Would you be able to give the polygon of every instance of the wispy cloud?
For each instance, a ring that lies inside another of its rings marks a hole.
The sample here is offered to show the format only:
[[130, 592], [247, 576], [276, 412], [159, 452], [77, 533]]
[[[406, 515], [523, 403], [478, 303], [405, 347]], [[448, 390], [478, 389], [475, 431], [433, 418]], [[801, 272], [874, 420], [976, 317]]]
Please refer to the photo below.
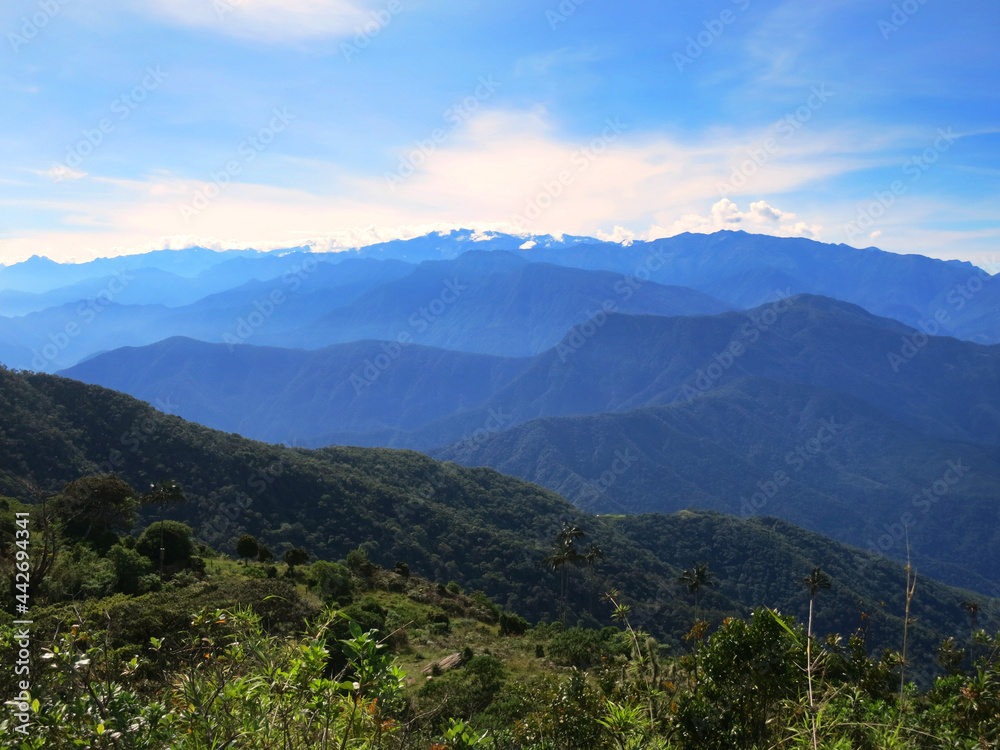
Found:
[[333, 37], [344, 37], [354, 34], [371, 18], [367, 3], [349, 0], [136, 0], [136, 6], [167, 23], [197, 28], [233, 36], [273, 43], [292, 42]]

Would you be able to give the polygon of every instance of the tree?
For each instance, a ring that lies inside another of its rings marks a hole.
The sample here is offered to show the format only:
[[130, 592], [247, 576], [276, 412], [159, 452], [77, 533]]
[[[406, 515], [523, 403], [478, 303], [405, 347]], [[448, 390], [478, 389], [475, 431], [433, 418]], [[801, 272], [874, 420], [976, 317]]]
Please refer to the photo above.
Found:
[[247, 565], [250, 558], [257, 557], [260, 552], [261, 547], [255, 537], [249, 534], [243, 534], [238, 540], [236, 546], [236, 551], [239, 556], [244, 559], [244, 565]]
[[54, 504], [57, 515], [63, 520], [66, 533], [86, 539], [96, 530], [111, 533], [128, 530], [133, 525], [139, 504], [134, 498], [136, 493], [128, 483], [113, 474], [84, 476], [66, 484]]
[[309, 560], [309, 556], [307, 552], [300, 548], [293, 548], [286, 551], [284, 555], [284, 561], [288, 565], [289, 573], [293, 575], [295, 566], [306, 564]]
[[978, 602], [974, 600], [968, 600], [961, 603], [961, 606], [966, 610], [970, 617], [971, 627], [973, 631], [976, 629], [978, 614], [980, 607]]
[[[551, 554], [543, 558], [543, 563], [548, 565], [555, 571], [562, 569], [560, 596], [562, 603], [562, 610], [561, 617], [565, 622], [567, 618], [568, 602], [568, 570], [565, 566], [569, 564], [578, 565], [591, 561], [577, 550], [575, 542], [585, 536], [585, 532], [577, 526], [568, 524], [564, 522], [560, 531], [557, 535], [555, 549]], [[591, 547], [594, 556], [591, 560], [596, 560], [599, 553], [602, 558], [603, 554], [597, 547]]]
[[147, 528], [136, 542], [135, 550], [153, 561], [159, 556], [162, 565], [187, 565], [190, 561], [195, 552], [192, 529], [185, 524], [171, 520], [166, 520]]
[[362, 547], [358, 547], [347, 554], [346, 559], [347, 567], [352, 571], [358, 575], [366, 578], [372, 576], [375, 572], [377, 566], [369, 561], [366, 550]]
[[698, 607], [699, 592], [704, 588], [718, 586], [718, 579], [715, 573], [709, 570], [707, 563], [696, 563], [693, 568], [685, 570], [678, 578], [677, 582], [686, 586], [690, 592], [694, 595], [696, 611]]
[[832, 588], [830, 578], [817, 566], [805, 578], [800, 579], [800, 583], [809, 589], [809, 609], [806, 648], [807, 664], [808, 696], [811, 715], [813, 749], [818, 750], [818, 730], [816, 718], [816, 709], [813, 690], [813, 677], [814, 663], [811, 657], [812, 627], [813, 618], [814, 600], [818, 591]]
[[258, 542], [257, 560], [262, 563], [266, 563], [273, 560], [273, 554], [267, 546]]
[[161, 534], [160, 557], [160, 574], [162, 578], [164, 565], [164, 546], [162, 538], [163, 531], [164, 511], [168, 505], [183, 503], [187, 500], [179, 484], [172, 480], [163, 480], [157, 483], [151, 483], [150, 488], [142, 497], [142, 504], [159, 504], [161, 511]]

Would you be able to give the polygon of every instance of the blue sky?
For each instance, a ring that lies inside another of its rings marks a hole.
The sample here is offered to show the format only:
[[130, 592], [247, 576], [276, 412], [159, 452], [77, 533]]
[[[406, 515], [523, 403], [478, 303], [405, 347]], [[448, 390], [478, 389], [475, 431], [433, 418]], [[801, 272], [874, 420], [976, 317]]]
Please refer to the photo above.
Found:
[[0, 136], [0, 262], [10, 263], [35, 254], [77, 260], [164, 247], [344, 247], [456, 226], [639, 239], [729, 228], [972, 260], [997, 271], [1000, 248], [1000, 6], [995, 2], [832, 0], [817, 3], [714, 0], [699, 3], [514, 0], [14, 0], [0, 12], [0, 83], [4, 105]]

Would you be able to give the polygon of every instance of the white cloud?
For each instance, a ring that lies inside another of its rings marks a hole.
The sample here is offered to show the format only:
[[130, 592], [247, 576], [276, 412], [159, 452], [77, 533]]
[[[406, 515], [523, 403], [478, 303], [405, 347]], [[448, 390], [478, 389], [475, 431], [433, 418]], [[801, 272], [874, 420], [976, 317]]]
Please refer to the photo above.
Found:
[[[618, 132], [603, 124], [584, 137], [560, 138], [546, 110], [538, 108], [528, 111], [483, 110], [451, 132], [408, 178], [390, 188], [384, 175], [414, 148], [413, 141], [363, 175], [329, 162], [288, 158], [274, 150], [261, 155], [240, 179], [233, 181], [202, 211], [186, 222], [180, 212], [205, 183], [160, 172], [139, 180], [114, 180], [96, 176], [66, 183], [66, 191], [5, 201], [14, 212], [25, 208], [47, 215], [47, 227], [7, 234], [0, 244], [0, 257], [8, 261], [37, 253], [58, 257], [117, 254], [190, 241], [209, 247], [281, 248], [310, 244], [316, 249], [335, 250], [458, 228], [505, 231], [519, 234], [588, 235], [617, 242], [730, 228], [784, 236], [820, 237], [823, 227], [839, 227], [854, 209], [813, 198], [812, 183], [870, 166], [883, 158], [884, 133], [854, 139], [848, 152], [841, 132], [800, 131], [791, 148], [765, 163], [740, 193], [721, 200], [718, 188], [758, 133], [713, 132], [692, 143], [661, 134], [633, 132], [622, 122]], [[294, 188], [266, 184], [272, 174], [281, 179], [292, 170], [297, 175]], [[885, 232], [895, 242], [900, 229]]]
[[607, 233], [599, 229], [595, 232], [596, 238], [606, 242], [612, 242], [630, 246], [634, 241], [636, 237], [636, 232], [618, 225], [615, 225], [611, 233]]
[[778, 209], [762, 200], [750, 203], [748, 212], [741, 211], [737, 205], [726, 197], [711, 205], [710, 215], [706, 217], [698, 214], [686, 214], [674, 222], [669, 228], [653, 226], [647, 235], [648, 239], [672, 236], [685, 232], [702, 233], [709, 233], [725, 229], [738, 230], [789, 237], [798, 236], [820, 240], [821, 226], [801, 221], [795, 221], [797, 215]]
[[269, 42], [294, 42], [322, 38], [351, 36], [373, 21], [373, 16], [362, 3], [349, 0], [135, 0], [140, 7], [168, 22], [179, 25], [206, 29], [229, 35]]
[[41, 177], [47, 178], [55, 182], [59, 182], [65, 180], [76, 180], [87, 176], [87, 172], [73, 169], [62, 164], [54, 162], [48, 170], [30, 169], [26, 170]]

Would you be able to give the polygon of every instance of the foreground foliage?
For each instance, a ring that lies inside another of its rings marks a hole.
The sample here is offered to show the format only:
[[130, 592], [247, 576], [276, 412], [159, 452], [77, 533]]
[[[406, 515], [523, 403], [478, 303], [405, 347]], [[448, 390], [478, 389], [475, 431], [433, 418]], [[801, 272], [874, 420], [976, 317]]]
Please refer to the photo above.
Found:
[[[899, 692], [900, 655], [890, 651], [871, 657], [859, 635], [813, 639], [794, 619], [760, 607], [747, 619], [729, 618], [713, 631], [704, 620], [693, 623], [686, 653], [676, 654], [631, 624], [629, 607], [612, 591], [604, 602], [614, 625], [597, 631], [542, 622], [518, 635], [492, 624], [500, 610], [485, 598], [365, 565], [356, 558], [339, 591], [288, 633], [293, 615], [263, 617], [275, 599], [309, 598], [323, 591], [323, 577], [304, 575], [295, 586], [225, 610], [206, 606], [164, 634], [123, 646], [111, 615], [122, 594], [74, 608], [67, 627], [54, 611], [43, 620], [49, 636], [33, 644], [31, 697], [20, 707], [15, 699], [0, 722], [0, 749], [97, 748], [139, 750], [167, 748], [335, 748], [450, 750], [469, 748], [555, 750], [619, 749], [858, 748], [863, 750], [952, 748], [977, 750], [1000, 747], [1000, 636], [974, 631], [963, 650], [953, 640], [942, 644], [938, 659], [947, 672], [924, 691], [908, 684]], [[0, 626], [0, 651], [9, 664], [17, 646], [14, 626]], [[169, 591], [141, 596], [151, 610], [167, 605]], [[250, 582], [246, 566], [228, 561], [218, 568]], [[16, 696], [9, 675], [3, 675], [3, 694]]]

